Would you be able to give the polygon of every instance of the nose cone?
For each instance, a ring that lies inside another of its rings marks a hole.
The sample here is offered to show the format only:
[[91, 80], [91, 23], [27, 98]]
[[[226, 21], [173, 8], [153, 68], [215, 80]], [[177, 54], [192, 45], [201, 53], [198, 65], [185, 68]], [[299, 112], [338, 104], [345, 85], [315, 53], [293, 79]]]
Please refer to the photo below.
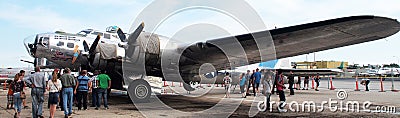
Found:
[[28, 53], [33, 57], [35, 57], [36, 49], [37, 35], [31, 35], [33, 36], [26, 37], [23, 42], [24, 42], [24, 45]]

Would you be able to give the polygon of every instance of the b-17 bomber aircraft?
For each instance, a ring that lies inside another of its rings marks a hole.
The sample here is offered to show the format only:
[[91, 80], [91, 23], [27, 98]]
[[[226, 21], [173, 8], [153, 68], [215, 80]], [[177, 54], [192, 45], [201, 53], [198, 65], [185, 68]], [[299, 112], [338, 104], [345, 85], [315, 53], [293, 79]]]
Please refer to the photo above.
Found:
[[[140, 24], [136, 30], [129, 34], [124, 33], [120, 28], [114, 26], [110, 27], [104, 32], [91, 29], [83, 30], [76, 34], [62, 32], [46, 33], [38, 34], [31, 38], [24, 41], [24, 44], [28, 52], [35, 60], [32, 64], [45, 68], [62, 68], [67, 67], [77, 71], [81, 69], [85, 69], [90, 71], [97, 70], [105, 71], [111, 77], [112, 88], [123, 90], [133, 90], [128, 92], [130, 97], [135, 101], [145, 101], [151, 96], [151, 88], [145, 80], [146, 76], [151, 76], [160, 77], [167, 81], [183, 82], [184, 88], [189, 91], [195, 90], [188, 83], [195, 82], [199, 82], [203, 79], [209, 79], [200, 76], [207, 73], [257, 63], [325, 50], [381, 39], [392, 35], [396, 33], [400, 30], [400, 23], [394, 19], [383, 17], [365, 15], [367, 16], [356, 16], [346, 17], [311, 23], [245, 34], [215, 39], [208, 39], [190, 44], [182, 44], [174, 42], [170, 38], [152, 33], [142, 31], [144, 27], [144, 23]], [[225, 52], [227, 46], [233, 51], [235, 47], [239, 47], [244, 52], [234, 54]], [[272, 38], [271, 43], [260, 43], [260, 41], [266, 40], [270, 37]], [[224, 83], [220, 79], [212, 78], [215, 79], [212, 84]]]

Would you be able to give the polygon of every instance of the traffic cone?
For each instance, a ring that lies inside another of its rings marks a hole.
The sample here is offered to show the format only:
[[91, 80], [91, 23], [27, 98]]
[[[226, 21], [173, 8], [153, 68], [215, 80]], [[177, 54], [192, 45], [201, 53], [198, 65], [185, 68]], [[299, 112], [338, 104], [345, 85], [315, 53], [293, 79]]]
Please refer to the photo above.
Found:
[[164, 83], [163, 87], [164, 87], [168, 86], [165, 80]]
[[383, 88], [383, 84], [382, 77], [380, 79], [380, 84], [381, 90], [378, 92], [385, 92]]
[[7, 90], [6, 86], [7, 86], [6, 80], [3, 84], [3, 90]]
[[332, 77], [330, 77], [330, 90], [335, 90], [334, 86], [333, 85]]
[[312, 85], [311, 89], [314, 89], [314, 77], [312, 77]]
[[355, 80], [356, 87], [355, 91], [361, 91], [359, 90], [358, 81], [358, 77], [356, 75], [356, 82]]

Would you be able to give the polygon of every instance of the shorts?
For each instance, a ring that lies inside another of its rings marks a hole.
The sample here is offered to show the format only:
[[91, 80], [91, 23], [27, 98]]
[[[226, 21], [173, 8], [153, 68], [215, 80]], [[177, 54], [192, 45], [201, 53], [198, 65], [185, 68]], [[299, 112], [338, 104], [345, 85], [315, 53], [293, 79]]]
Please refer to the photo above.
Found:
[[242, 93], [246, 92], [245, 91], [245, 85], [241, 86], [240, 87], [241, 94]]
[[258, 88], [260, 84], [261, 83], [256, 83], [255, 82], [254, 87], [258, 89]]
[[227, 84], [226, 83], [225, 88], [226, 91], [230, 91], [231, 85], [232, 84]]
[[13, 101], [14, 97], [13, 95], [7, 95], [7, 104], [13, 104], [13, 103], [14, 99]]
[[309, 84], [309, 80], [304, 80], [304, 84]]
[[55, 105], [53, 104], [58, 104], [59, 100], [59, 92], [52, 92], [50, 94], [49, 92], [49, 97], [48, 100], [49, 98], [48, 102], [50, 102], [47, 104]]

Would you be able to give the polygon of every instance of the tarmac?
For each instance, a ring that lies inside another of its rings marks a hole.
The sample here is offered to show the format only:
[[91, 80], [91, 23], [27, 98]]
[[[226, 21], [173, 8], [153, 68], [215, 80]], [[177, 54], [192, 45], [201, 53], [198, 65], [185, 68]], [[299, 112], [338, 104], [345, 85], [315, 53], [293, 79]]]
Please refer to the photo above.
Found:
[[[387, 92], [380, 92], [380, 81], [376, 80], [371, 80], [370, 87], [370, 91], [365, 91], [363, 85], [359, 84], [360, 91], [354, 91], [355, 87], [355, 79], [333, 79], [333, 86], [337, 89], [333, 90], [327, 89], [328, 79], [322, 79], [320, 84], [319, 91], [311, 90], [295, 90], [295, 95], [289, 96], [289, 90], [285, 89], [287, 108], [288, 112], [278, 112], [275, 104], [272, 111], [258, 112], [256, 105], [265, 98], [261, 95], [256, 97], [252, 96], [247, 96], [247, 98], [241, 98], [238, 85], [233, 94], [231, 92], [231, 98], [224, 98], [224, 87], [212, 85], [210, 88], [207, 84], [202, 84], [203, 88], [199, 88], [195, 91], [190, 93], [184, 92], [182, 87], [179, 87], [179, 83], [175, 83], [175, 87], [168, 86], [163, 88], [163, 95], [152, 96], [149, 103], [138, 103], [134, 105], [124, 91], [112, 90], [111, 97], [109, 100], [109, 105], [110, 109], [106, 110], [103, 107], [99, 110], [95, 110], [91, 106], [88, 110], [78, 111], [76, 107], [73, 108], [74, 113], [72, 115], [73, 118], [109, 118], [148, 117], [254, 117], [342, 117], [400, 117], [400, 92], [394, 92], [390, 91], [391, 87], [391, 81], [383, 81], [384, 89]], [[307, 111], [293, 111], [289, 108], [289, 104], [293, 102], [302, 103], [305, 101], [312, 101], [316, 103], [317, 108], [325, 101], [330, 101], [328, 100], [346, 103], [349, 101], [356, 101], [360, 103], [370, 102], [369, 112], [362, 109], [358, 112], [354, 111], [338, 110], [332, 112], [326, 104], [318, 109], [324, 109], [324, 111], [315, 111], [317, 112]], [[10, 109], [6, 109], [6, 90], [0, 90], [0, 101], [5, 101], [0, 103], [0, 118], [8, 118], [13, 116], [14, 111]], [[30, 108], [22, 109], [21, 117], [26, 118], [31, 117], [31, 104], [30, 89], [27, 88], [27, 104]], [[347, 96], [343, 101], [337, 97], [338, 90], [343, 90], [347, 92]], [[388, 109], [384, 109], [388, 112], [377, 112], [376, 107], [385, 108], [396, 108], [393, 112]], [[43, 115], [49, 118], [49, 110], [47, 107], [47, 102], [45, 102]], [[279, 99], [277, 94], [272, 94], [271, 101], [279, 102]], [[63, 117], [63, 111], [57, 110], [54, 116], [59, 117]], [[394, 81], [395, 89], [400, 87], [400, 81]], [[47, 92], [45, 96], [45, 101], [47, 101]]]

